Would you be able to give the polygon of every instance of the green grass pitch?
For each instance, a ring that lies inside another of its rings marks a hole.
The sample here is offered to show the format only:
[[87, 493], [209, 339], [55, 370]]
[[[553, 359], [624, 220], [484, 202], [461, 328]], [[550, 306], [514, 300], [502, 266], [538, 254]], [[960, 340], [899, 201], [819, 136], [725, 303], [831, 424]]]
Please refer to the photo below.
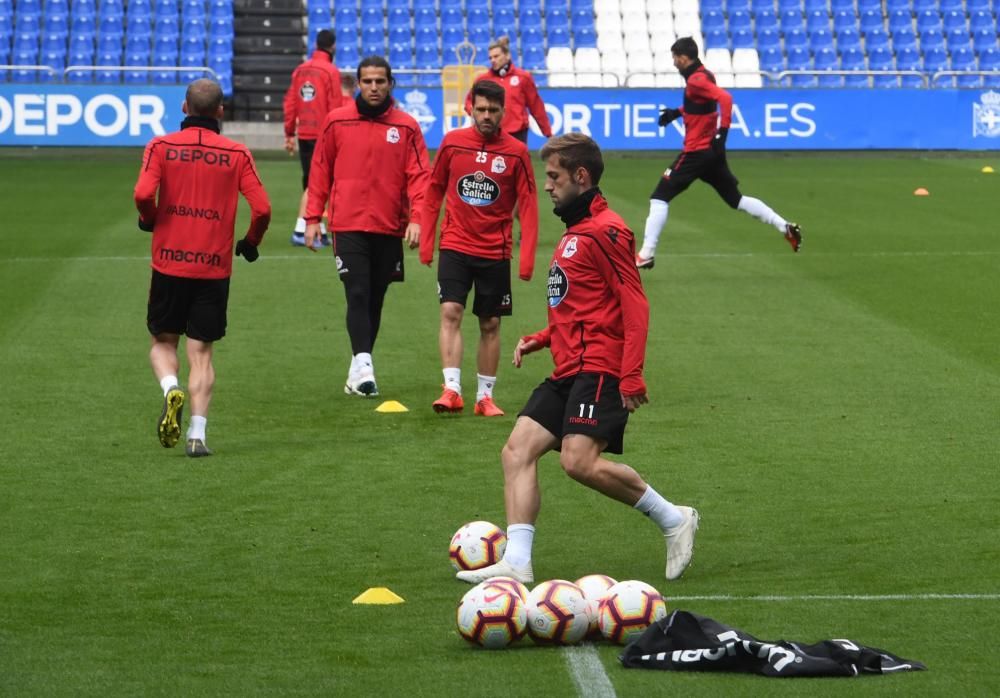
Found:
[[[141, 156], [137, 150], [5, 150], [0, 162], [0, 696], [94, 695], [581, 696], [565, 652], [530, 645], [493, 653], [466, 646], [454, 629], [454, 607], [466, 587], [452, 578], [446, 544], [462, 522], [482, 518], [504, 524], [499, 453], [517, 410], [552, 365], [545, 355], [530, 356], [519, 371], [506, 363], [517, 336], [543, 326], [545, 269], [560, 227], [542, 193], [542, 238], [533, 282], [515, 282], [515, 315], [505, 323], [497, 400], [509, 416], [494, 420], [433, 414], [440, 383], [435, 275], [408, 253], [405, 285], [392, 287], [374, 359], [383, 398], [401, 401], [409, 413], [376, 414], [377, 403], [342, 395], [349, 359], [341, 290], [331, 258], [288, 246], [299, 190], [298, 159], [262, 156], [259, 163], [275, 212], [258, 264], [235, 260], [228, 337], [216, 347], [217, 382], [207, 437], [217, 456], [195, 461], [158, 445], [154, 430], [162, 399], [148, 365], [144, 323], [149, 241], [136, 227], [131, 195]], [[733, 154], [730, 159], [743, 189], [804, 226], [805, 245], [797, 256], [774, 230], [724, 206], [705, 185], [696, 185], [673, 204], [654, 270], [642, 275], [652, 307], [646, 371], [652, 401], [629, 422], [624, 459], [673, 501], [697, 506], [704, 517], [692, 567], [676, 584], [664, 582], [662, 538], [643, 516], [568, 481], [551, 455], [541, 462], [542, 502], [534, 566], [538, 580], [598, 572], [655, 583], [671, 606], [695, 610], [768, 639], [848, 638], [926, 662], [929, 672], [851, 680], [775, 681], [756, 677], [660, 673], [620, 668], [615, 647], [599, 644], [597, 654], [617, 695], [998, 695], [1000, 685], [994, 646], [1000, 613], [1000, 234], [1000, 176], [979, 173], [994, 155]], [[641, 231], [653, 183], [674, 153], [609, 156], [602, 189], [633, 228]], [[407, 601], [401, 606], [355, 606], [352, 598], [377, 585], [389, 587]], [[474, 388], [475, 322], [466, 316], [466, 402]]]

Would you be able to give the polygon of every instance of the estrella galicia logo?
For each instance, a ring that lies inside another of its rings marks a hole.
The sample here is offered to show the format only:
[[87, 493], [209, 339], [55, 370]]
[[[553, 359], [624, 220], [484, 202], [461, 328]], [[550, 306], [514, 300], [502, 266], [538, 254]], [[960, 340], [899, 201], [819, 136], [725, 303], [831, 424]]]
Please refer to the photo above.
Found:
[[310, 102], [315, 98], [316, 92], [316, 88], [312, 83], [307, 81], [300, 87], [300, 97], [305, 102]]
[[568, 278], [558, 262], [554, 262], [550, 268], [547, 283], [547, 299], [549, 307], [554, 308], [568, 295], [569, 287], [569, 283]]
[[475, 173], [461, 177], [456, 184], [458, 194], [461, 200], [470, 205], [478, 207], [490, 205], [497, 201], [500, 195], [500, 188], [496, 181], [487, 176], [481, 171], [476, 171]]
[[982, 136], [991, 138], [1000, 137], [1000, 93], [992, 90], [980, 95], [980, 103], [973, 103], [973, 137]]

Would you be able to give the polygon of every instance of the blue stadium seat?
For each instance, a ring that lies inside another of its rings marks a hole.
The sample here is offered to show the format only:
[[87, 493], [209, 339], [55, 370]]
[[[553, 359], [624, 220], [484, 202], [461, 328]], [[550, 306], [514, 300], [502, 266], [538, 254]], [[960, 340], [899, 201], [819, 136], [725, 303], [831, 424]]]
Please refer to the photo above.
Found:
[[[68, 0], [46, 0], [44, 7], [46, 14], [55, 14], [70, 15], [70, 10]], [[13, 5], [10, 0], [0, 0], [0, 12], [4, 9], [11, 9]]]
[[780, 15], [789, 10], [795, 10], [801, 12], [802, 10], [802, 4], [801, 0], [778, 0], [777, 12]]
[[103, 54], [115, 54], [120, 57], [123, 51], [123, 37], [111, 34], [107, 35], [103, 34], [98, 37], [98, 53]]
[[438, 48], [439, 40], [439, 35], [435, 28], [423, 27], [415, 30], [414, 44], [417, 49], [426, 45]]
[[782, 31], [786, 34], [792, 31], [798, 30], [800, 31], [804, 29], [804, 21], [801, 11], [797, 10], [786, 10], [781, 13], [780, 18], [780, 26]]
[[540, 30], [534, 27], [522, 28], [521, 35], [522, 50], [533, 49], [537, 48], [542, 50], [544, 59], [544, 38]]
[[[983, 70], [1000, 71], [1000, 50], [994, 48], [987, 50], [980, 54], [978, 61], [979, 69]], [[1000, 75], [995, 75], [991, 76], [984, 76], [984, 86], [995, 88], [1000, 87]]]
[[338, 36], [357, 33], [359, 27], [358, 16], [356, 10], [352, 8], [338, 6], [334, 16], [334, 25]]
[[943, 28], [945, 32], [949, 32], [955, 29], [960, 28], [966, 31], [969, 27], [969, 23], [965, 15], [964, 11], [951, 11], [943, 14]]
[[990, 0], [966, 0], [966, 4], [965, 6], [967, 11], [970, 15], [977, 12], [983, 11], [992, 13], [992, 9]]
[[946, 51], [942, 48], [934, 48], [929, 50], [924, 50], [923, 71], [930, 73], [946, 70], [948, 57]]
[[585, 28], [574, 30], [574, 49], [585, 48], [597, 48], [597, 34], [595, 30]]
[[206, 23], [204, 18], [191, 18], [185, 17], [182, 26], [182, 36], [191, 36], [203, 39], [207, 36], [207, 30]]
[[[835, 13], [842, 11], [855, 12], [856, 10], [854, 0], [831, 0], [831, 11]], [[856, 11], [860, 12], [860, 8]]]
[[206, 41], [202, 38], [191, 36], [186, 36], [181, 39], [180, 46], [180, 55], [188, 57], [196, 57], [200, 65], [206, 61]]
[[361, 41], [362, 45], [366, 45], [382, 44], [384, 50], [385, 39], [386, 37], [384, 29], [380, 26], [368, 25], [362, 30], [361, 37]]
[[724, 29], [713, 29], [704, 33], [705, 45], [706, 48], [729, 48], [730, 41], [728, 32]]
[[754, 18], [755, 29], [757, 33], [767, 30], [777, 31], [779, 27], [777, 16], [773, 10], [769, 9], [763, 9], [765, 10], [755, 11]]
[[587, 9], [583, 10], [575, 10], [570, 13], [572, 31], [576, 32], [582, 29], [589, 29], [594, 30], [596, 29], [593, 9]]
[[780, 51], [782, 47], [780, 35], [777, 30], [764, 30], [759, 32], [757, 37], [758, 43], [758, 50], [762, 52], [763, 51], [772, 49], [776, 49]]
[[233, 9], [232, 0], [209, 0], [209, 18], [224, 17], [233, 16]]
[[[814, 54], [814, 68], [817, 70], [835, 70], [839, 69], [839, 62], [836, 52], [831, 48], [824, 48]], [[826, 76], [819, 76], [818, 83], [818, 87], [842, 87], [843, 81], [840, 76], [828, 75]]]
[[474, 28], [481, 28], [489, 32], [490, 26], [490, 15], [484, 6], [470, 6], [466, 13], [466, 28], [471, 31]]
[[970, 29], [974, 32], [984, 29], [997, 31], [997, 24], [992, 15], [989, 11], [978, 11], [970, 14], [969, 19]]
[[416, 30], [428, 28], [437, 31], [437, 16], [435, 10], [425, 9], [415, 10], [414, 17], [414, 27]]
[[436, 12], [438, 5], [437, 0], [411, 0], [413, 1], [407, 0], [412, 5], [414, 14], [419, 11], [426, 9], [428, 9]]
[[39, 16], [42, 12], [42, 5], [40, 0], [18, 0], [16, 7], [18, 15], [32, 15]]
[[69, 53], [73, 54], [82, 53], [93, 54], [95, 49], [95, 44], [93, 35], [83, 34], [72, 34], [69, 39]]
[[865, 34], [865, 49], [869, 54], [874, 50], [882, 49], [889, 50], [889, 34], [882, 29], [873, 29]]
[[703, 34], [707, 34], [715, 30], [725, 29], [726, 25], [726, 19], [722, 11], [703, 11], [701, 17]]
[[842, 53], [851, 49], [861, 50], [862, 47], [860, 35], [856, 29], [844, 29], [836, 33], [836, 44], [838, 52]]
[[488, 27], [478, 26], [468, 30], [467, 35], [467, 39], [476, 46], [488, 46], [493, 37], [492, 37]]
[[162, 17], [171, 16], [176, 18], [179, 14], [179, 5], [178, 0], [154, 0], [154, 16], [158, 18]]
[[547, 47], [571, 47], [571, 42], [569, 33], [566, 29], [560, 27], [552, 28], [547, 30]]
[[99, 21], [105, 18], [111, 17], [122, 18], [125, 16], [125, 8], [122, 0], [102, 0], [99, 5], [98, 15]]
[[912, 16], [909, 10], [898, 10], [890, 13], [888, 17], [888, 25], [889, 31], [894, 33], [903, 30], [908, 29], [912, 30], [913, 26], [913, 21]]
[[863, 70], [866, 68], [865, 61], [865, 56], [863, 50], [859, 49], [849, 49], [840, 53], [840, 64], [842, 70]]
[[125, 45], [125, 53], [129, 54], [144, 53], [148, 54], [150, 50], [151, 36], [147, 35], [131, 34], [126, 36]]
[[[751, 11], [755, 16], [763, 11], [775, 12], [775, 0], [751, 0]], [[704, 3], [702, 3], [703, 9], [704, 7]]]
[[967, 50], [971, 51], [971, 39], [968, 32], [965, 28], [957, 28], [947, 33], [946, 42], [947, 49], [952, 53], [959, 50]]
[[834, 46], [833, 37], [832, 33], [828, 30], [819, 30], [809, 34], [809, 46], [813, 53], [821, 50], [828, 49], [833, 50]]
[[535, 46], [524, 46], [522, 56], [523, 67], [530, 70], [539, 70], [544, 69], [545, 63], [545, 56], [544, 49], [540, 46]]
[[830, 18], [826, 11], [816, 10], [807, 15], [806, 22], [806, 28], [809, 33], [813, 33], [821, 30], [829, 32], [830, 28]]
[[412, 42], [412, 38], [413, 34], [408, 26], [397, 25], [389, 27], [388, 36], [388, 41], [390, 46], [395, 45], [405, 45], [409, 46]]
[[732, 33], [743, 30], [752, 31], [752, 22], [750, 13], [745, 11], [732, 11], [728, 17], [728, 26], [730, 33]]
[[414, 67], [414, 55], [412, 49], [408, 44], [404, 45], [400, 44], [394, 44], [390, 46], [388, 58], [390, 64], [394, 69], [399, 68], [401, 69]]
[[[968, 71], [977, 70], [977, 63], [975, 55], [971, 49], [959, 49], [951, 53], [951, 70]], [[979, 87], [982, 83], [982, 78], [978, 75], [958, 75], [955, 80], [956, 85], [961, 88]]]
[[[922, 71], [922, 59], [919, 51], [915, 48], [908, 48], [896, 53], [896, 68], [899, 70], [909, 70]], [[907, 88], [919, 88], [923, 86], [923, 80], [918, 76], [909, 75], [907, 76], [901, 76], [901, 86]]]
[[939, 49], [944, 50], [945, 46], [945, 42], [943, 34], [940, 31], [934, 30], [933, 31], [921, 32], [919, 35], [921, 51], [926, 54], [927, 50]]
[[65, 14], [46, 14], [44, 25], [46, 34], [56, 34], [65, 37], [69, 31], [69, 17]]
[[140, 36], [147, 37], [152, 34], [152, 20], [150, 15], [137, 15], [129, 14], [126, 24], [126, 34], [129, 36]]
[[884, 28], [883, 16], [880, 8], [878, 11], [873, 10], [863, 11], [860, 15], [860, 28], [862, 33], [866, 34], [874, 30]]
[[[106, 84], [116, 84], [121, 82], [122, 75], [120, 71], [99, 70], [94, 73], [95, 82]], [[98, 66], [113, 67], [121, 67], [121, 55], [105, 54], [99, 54], [96, 63]]]
[[[67, 50], [67, 42], [66, 37], [53, 34], [46, 33], [42, 35], [41, 44], [41, 52], [44, 54], [59, 54], [65, 57]], [[7, 53], [7, 46], [0, 48], [0, 53]]]
[[[386, 10], [388, 14], [398, 9], [404, 10], [408, 15], [410, 12], [412, 3], [408, 0], [388, 0], [386, 4]], [[324, 0], [324, 1], [328, 4], [328, 0]]]
[[360, 0], [360, 10], [363, 16], [367, 13], [374, 11], [381, 15], [383, 11], [383, 0]]
[[816, 11], [820, 11], [829, 14], [829, 9], [827, 0], [804, 0], [804, 12], [808, 15]]
[[353, 41], [339, 40], [336, 45], [336, 64], [341, 67], [352, 68], [356, 67], [361, 59], [359, 50], [357, 44]]
[[932, 10], [939, 11], [940, 0], [913, 0], [913, 11], [918, 14], [928, 10]]
[[215, 59], [223, 59], [231, 61], [233, 54], [233, 44], [232, 39], [220, 37], [210, 39], [206, 41], [207, 54], [210, 60]]
[[725, 0], [725, 6], [727, 14], [731, 15], [734, 12], [741, 11], [750, 13], [750, 0]]
[[940, 30], [943, 28], [940, 15], [936, 9], [934, 10], [925, 10], [917, 15], [917, 29], [920, 31], [931, 29], [936, 29]]
[[173, 56], [175, 61], [178, 54], [178, 40], [176, 36], [162, 35], [155, 35], [153, 43], [153, 56]]
[[209, 30], [209, 36], [234, 36], [234, 22], [232, 17], [217, 17], [211, 19], [208, 26]]
[[858, 19], [853, 11], [837, 11], [833, 17], [833, 26], [835, 31], [839, 31], [845, 29], [858, 29]]
[[464, 30], [464, 17], [460, 11], [450, 7], [448, 10], [443, 10], [441, 16], [441, 29], [456, 28]]
[[[869, 52], [869, 69], [888, 71], [894, 70], [894, 57], [890, 49], [878, 49], [873, 52]], [[877, 75], [873, 77], [873, 83], [874, 87], [894, 87], [898, 86], [899, 82], [897, 77], [888, 75]]]
[[37, 14], [27, 14], [23, 15], [18, 13], [15, 22], [15, 33], [36, 34], [40, 34], [42, 25], [41, 15]]
[[757, 47], [757, 43], [754, 37], [752, 30], [748, 29], [742, 29], [732, 33], [731, 49], [742, 49], [755, 48]]
[[465, 32], [459, 27], [448, 27], [443, 30], [442, 35], [442, 48], [449, 51], [456, 45], [465, 40]]
[[893, 33], [892, 38], [892, 48], [897, 54], [902, 50], [909, 48], [917, 48], [917, 40], [916, 35], [912, 29], [905, 29]]
[[701, 11], [715, 11], [724, 12], [724, 5], [723, 0], [702, 0], [700, 7]]
[[516, 17], [511, 7], [499, 7], [494, 9], [492, 20], [493, 37], [497, 37], [505, 35], [510, 36], [516, 33]]
[[386, 15], [386, 25], [389, 30], [398, 29], [403, 29], [409, 31], [411, 17], [408, 9], [399, 8], [397, 7], [388, 11]]
[[759, 51], [759, 57], [760, 63], [762, 71], [776, 73], [785, 69], [785, 59], [784, 52], [779, 48], [770, 48]]
[[154, 23], [154, 34], [158, 36], [178, 37], [180, 33], [180, 26], [177, 18], [169, 15], [158, 15]]
[[912, 12], [912, 8], [910, 0], [886, 0], [886, 4], [885, 9], [887, 13], [892, 13], [898, 11]]
[[383, 28], [384, 18], [381, 5], [377, 7], [371, 6], [363, 8], [360, 13], [360, 26], [364, 28], [373, 27]]
[[418, 45], [416, 55], [416, 67], [423, 69], [434, 69], [439, 68], [442, 64], [440, 54], [436, 46], [430, 45]]
[[973, 36], [973, 49], [977, 54], [981, 54], [985, 51], [998, 48], [997, 34], [996, 30], [984, 29], [976, 30]]
[[203, 0], [184, 0], [182, 8], [182, 14], [185, 19], [192, 18], [199, 18], [204, 19], [207, 15], [205, 8], [205, 4]]
[[802, 30], [793, 30], [785, 33], [785, 50], [789, 52], [794, 49], [808, 49], [808, 35]]
[[[787, 52], [788, 56], [788, 70], [808, 70], [812, 69], [812, 63], [810, 54], [808, 49], [800, 48], [793, 48]], [[816, 76], [803, 75], [791, 76], [791, 85], [797, 87], [815, 87], [818, 82]]]

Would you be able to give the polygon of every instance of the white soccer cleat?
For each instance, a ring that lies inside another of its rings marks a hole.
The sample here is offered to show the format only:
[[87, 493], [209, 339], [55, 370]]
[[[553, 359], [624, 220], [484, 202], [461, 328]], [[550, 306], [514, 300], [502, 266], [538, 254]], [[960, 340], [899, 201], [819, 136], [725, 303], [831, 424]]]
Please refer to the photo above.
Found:
[[665, 536], [667, 556], [665, 571], [667, 580], [675, 580], [680, 577], [688, 566], [693, 556], [694, 539], [699, 523], [699, 514], [696, 509], [686, 506], [678, 506], [684, 518], [679, 525], [668, 530]]
[[349, 374], [344, 390], [345, 394], [350, 395], [357, 395], [365, 397], [375, 397], [379, 395], [378, 389], [374, 374], [371, 370], [367, 371], [362, 370], [359, 374]]
[[477, 584], [494, 577], [511, 577], [524, 584], [532, 584], [534, 579], [531, 562], [524, 568], [515, 568], [502, 558], [500, 561], [494, 564], [480, 569], [460, 571], [455, 574], [458, 579], [472, 584]]

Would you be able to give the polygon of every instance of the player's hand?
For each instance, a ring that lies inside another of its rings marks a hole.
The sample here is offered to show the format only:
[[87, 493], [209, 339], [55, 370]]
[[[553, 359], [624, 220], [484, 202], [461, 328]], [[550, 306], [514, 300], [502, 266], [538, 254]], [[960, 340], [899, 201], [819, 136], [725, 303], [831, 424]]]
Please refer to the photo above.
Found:
[[648, 395], [644, 393], [638, 395], [622, 396], [622, 401], [623, 407], [627, 409], [631, 413], [636, 411], [640, 406], [649, 402]]
[[251, 263], [257, 260], [259, 256], [259, 252], [256, 246], [252, 244], [245, 237], [236, 243], [235, 253], [238, 256], [243, 256], [248, 263]]
[[421, 228], [419, 223], [412, 222], [407, 225], [404, 237], [410, 249], [416, 249], [419, 245]]
[[520, 338], [514, 350], [513, 366], [520, 368], [524, 355], [535, 352], [543, 348], [541, 343], [533, 339]]
[[137, 224], [139, 230], [150, 233], [154, 232], [154, 224], [145, 222], [143, 220], [140, 215], [138, 219]]
[[284, 142], [284, 148], [289, 155], [290, 156], [294, 155], [296, 148], [296, 143], [294, 137], [286, 136]]
[[661, 112], [658, 121], [659, 127], [664, 127], [668, 125], [673, 121], [682, 116], [681, 109], [665, 108]]
[[317, 250], [314, 246], [314, 244], [321, 234], [321, 229], [320, 225], [317, 221], [316, 223], [307, 223], [304, 238], [305, 248], [312, 252], [317, 252]]
[[717, 155], [725, 155], [726, 144], [729, 128], [727, 127], [720, 127], [716, 133], [711, 143], [711, 150]]

